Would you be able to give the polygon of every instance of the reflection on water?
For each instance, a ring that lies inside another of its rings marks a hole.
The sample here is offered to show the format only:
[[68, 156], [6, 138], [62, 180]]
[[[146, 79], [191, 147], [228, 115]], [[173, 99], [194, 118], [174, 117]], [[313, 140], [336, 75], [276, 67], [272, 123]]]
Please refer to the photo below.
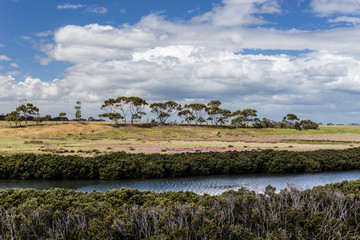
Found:
[[314, 186], [343, 181], [344, 180], [355, 180], [360, 178], [360, 170], [355, 171], [333, 172], [317, 173], [295, 174], [263, 174], [241, 175], [228, 175], [197, 177], [177, 178], [155, 179], [143, 179], [121, 180], [30, 180], [0, 180], [0, 189], [11, 188], [34, 188], [38, 189], [61, 188], [68, 188], [90, 192], [91, 190], [105, 191], [113, 189], [130, 188], [141, 190], [148, 190], [157, 192], [174, 191], [192, 191], [199, 194], [207, 193], [214, 195], [219, 194], [230, 189], [235, 190], [244, 187], [257, 192], [263, 192], [267, 185], [271, 185], [277, 188], [277, 190], [283, 189], [290, 185], [302, 189], [311, 188]]

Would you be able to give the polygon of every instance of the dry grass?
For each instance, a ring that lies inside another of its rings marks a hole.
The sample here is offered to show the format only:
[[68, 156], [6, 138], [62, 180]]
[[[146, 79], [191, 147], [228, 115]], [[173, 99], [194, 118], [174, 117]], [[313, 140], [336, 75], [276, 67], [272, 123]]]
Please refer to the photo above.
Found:
[[116, 127], [109, 123], [72, 123], [65, 124], [57, 123], [26, 127], [10, 128], [0, 127], [0, 154], [57, 152], [59, 154], [68, 154], [91, 155], [116, 151], [124, 151], [136, 153], [141, 152], [148, 153], [159, 152], [159, 149], [150, 149], [149, 146], [157, 146], [162, 147], [161, 152], [170, 153], [166, 148], [183, 148], [191, 151], [195, 148], [209, 148], [221, 150], [230, 146], [240, 149], [266, 149], [285, 150], [304, 151], [320, 149], [341, 149], [360, 146], [360, 127], [336, 126], [322, 126], [320, 130], [300, 131], [289, 129], [237, 129], [206, 127], [180, 126], [160, 126], [149, 128], [125, 126]]

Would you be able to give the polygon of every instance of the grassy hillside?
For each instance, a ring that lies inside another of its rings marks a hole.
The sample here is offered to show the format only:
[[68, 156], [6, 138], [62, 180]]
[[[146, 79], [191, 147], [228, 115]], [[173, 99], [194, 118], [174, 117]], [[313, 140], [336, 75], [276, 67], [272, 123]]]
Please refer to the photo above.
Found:
[[53, 152], [59, 154], [66, 154], [93, 155], [118, 151], [124, 151], [137, 153], [142, 152], [147, 153], [160, 152], [169, 153], [183, 151], [215, 151], [264, 149], [287, 150], [300, 151], [322, 149], [341, 149], [360, 146], [360, 127], [352, 126], [321, 126], [319, 130], [300, 131], [292, 129], [279, 129], [227, 128], [207, 126], [159, 126], [147, 127], [140, 125], [134, 127], [128, 126], [115, 126], [111, 123], [90, 122], [86, 123], [70, 123], [52, 122], [37, 126], [32, 124], [28, 127], [18, 127], [14, 128], [6, 127], [4, 122], [0, 122], [0, 154], [6, 155], [17, 153], [36, 153]]

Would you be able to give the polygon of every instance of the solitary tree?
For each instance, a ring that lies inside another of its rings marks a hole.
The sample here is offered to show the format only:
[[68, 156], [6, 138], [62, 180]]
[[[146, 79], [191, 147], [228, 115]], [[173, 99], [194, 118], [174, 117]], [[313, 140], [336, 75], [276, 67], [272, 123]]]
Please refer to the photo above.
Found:
[[65, 112], [61, 112], [60, 111], [59, 116], [62, 122], [63, 123], [66, 116], [66, 113]]
[[24, 103], [20, 106], [16, 108], [16, 111], [20, 113], [20, 115], [22, 115], [25, 121], [26, 126], [28, 126], [27, 120], [29, 116], [31, 116], [37, 114], [39, 112], [39, 108], [35, 107], [32, 103], [26, 103], [26, 100], [22, 100], [23, 102]]
[[81, 119], [81, 115], [82, 117], [81, 112], [81, 102], [79, 101], [77, 101], [75, 107], [74, 106], [75, 112], [75, 117], [77, 121], [80, 121]]

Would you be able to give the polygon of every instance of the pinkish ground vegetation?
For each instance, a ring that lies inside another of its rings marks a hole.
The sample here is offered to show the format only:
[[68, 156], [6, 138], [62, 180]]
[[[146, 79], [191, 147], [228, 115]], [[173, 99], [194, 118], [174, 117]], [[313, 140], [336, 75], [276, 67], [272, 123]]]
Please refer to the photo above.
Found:
[[170, 146], [164, 146], [152, 145], [148, 146], [144, 145], [120, 145], [116, 146], [106, 145], [97, 145], [99, 146], [94, 146], [94, 148], [106, 148], [110, 147], [116, 149], [146, 149], [162, 151], [178, 152], [187, 151], [213, 151], [217, 152], [234, 151], [246, 151], [249, 149], [244, 149], [229, 147], [221, 147], [223, 148], [215, 147], [192, 147], [186, 148], [182, 147]]

